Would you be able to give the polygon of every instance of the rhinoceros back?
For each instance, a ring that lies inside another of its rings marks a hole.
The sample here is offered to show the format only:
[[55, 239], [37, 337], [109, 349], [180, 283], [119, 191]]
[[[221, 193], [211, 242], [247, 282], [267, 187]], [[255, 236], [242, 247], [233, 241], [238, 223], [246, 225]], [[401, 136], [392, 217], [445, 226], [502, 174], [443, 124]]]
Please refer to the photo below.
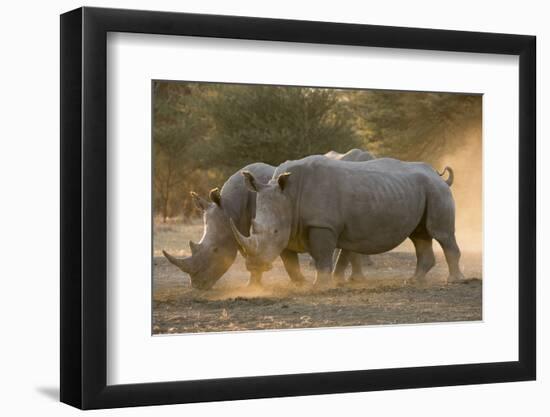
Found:
[[337, 160], [352, 162], [356, 162], [367, 161], [375, 159], [373, 155], [367, 151], [355, 148], [343, 154], [332, 150], [326, 153], [324, 156], [330, 159]]

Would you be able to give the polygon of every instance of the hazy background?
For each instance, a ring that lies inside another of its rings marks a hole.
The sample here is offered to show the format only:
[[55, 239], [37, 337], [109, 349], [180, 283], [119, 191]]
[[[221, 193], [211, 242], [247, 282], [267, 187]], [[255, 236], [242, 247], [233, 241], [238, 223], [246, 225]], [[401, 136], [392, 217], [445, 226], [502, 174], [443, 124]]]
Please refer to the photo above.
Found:
[[323, 154], [331, 150], [345, 152], [355, 147], [367, 150], [379, 157], [392, 157], [403, 160], [428, 162], [440, 170], [447, 164], [455, 170], [455, 181], [452, 187], [457, 206], [457, 237], [462, 250], [481, 250], [482, 243], [482, 96], [465, 94], [317, 88], [184, 82], [153, 81], [154, 223], [196, 223], [200, 214], [191, 201], [189, 192], [194, 191], [205, 196], [212, 187], [221, 187], [228, 177], [247, 164], [260, 161], [276, 166], [287, 160], [298, 159], [311, 154]]

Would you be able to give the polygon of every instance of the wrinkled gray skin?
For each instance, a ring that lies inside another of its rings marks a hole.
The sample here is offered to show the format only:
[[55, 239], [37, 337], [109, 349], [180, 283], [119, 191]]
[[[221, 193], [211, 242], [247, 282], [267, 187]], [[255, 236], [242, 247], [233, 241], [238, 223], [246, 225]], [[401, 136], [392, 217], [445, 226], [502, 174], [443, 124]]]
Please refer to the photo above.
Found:
[[[362, 262], [361, 255], [355, 253], [338, 250], [334, 252], [333, 260], [340, 260], [340, 262], [336, 262], [335, 275], [342, 277], [349, 262], [352, 266], [351, 276], [349, 277], [350, 281], [361, 281], [365, 279], [362, 270]], [[353, 149], [343, 154], [332, 150], [323, 155], [329, 159], [353, 162], [362, 162], [372, 160], [376, 158], [369, 152], [358, 149]], [[365, 262], [369, 265], [374, 265], [369, 255], [363, 255]]]
[[[229, 224], [229, 219], [233, 220], [234, 224], [241, 234], [246, 233], [250, 230], [255, 211], [256, 195], [247, 189], [239, 171], [228, 179], [220, 191], [215, 189], [210, 192], [210, 202], [192, 192], [194, 203], [203, 211], [204, 233], [199, 243], [189, 242], [192, 255], [185, 258], [176, 258], [163, 250], [165, 257], [184, 272], [189, 274], [193, 288], [206, 290], [212, 287], [234, 262], [237, 252], [240, 248], [235, 239]], [[299, 285], [305, 280], [300, 270], [297, 252], [283, 249], [280, 253], [284, 266], [292, 281]], [[273, 166], [262, 163], [255, 163], [242, 168], [254, 175], [259, 181], [266, 182], [271, 178], [275, 170]], [[250, 273], [249, 285], [258, 285], [261, 281], [262, 272], [270, 268], [265, 264], [255, 264], [254, 258], [244, 257], [247, 261], [246, 266]], [[355, 254], [344, 253], [340, 258], [340, 267], [343, 271], [350, 262], [352, 266], [352, 277], [362, 277], [360, 258]], [[331, 158], [344, 158], [352, 160], [369, 160], [373, 158], [371, 154], [357, 149], [353, 149], [345, 154], [339, 154], [333, 151], [329, 152]]]
[[[459, 268], [460, 251], [455, 238], [455, 205], [450, 189], [453, 178], [452, 170], [448, 168], [450, 178], [446, 181], [432, 167], [423, 163], [403, 162], [393, 159], [385, 158], [359, 163], [350, 163], [314, 156], [295, 161], [290, 161], [279, 166], [268, 184], [258, 180], [250, 173], [243, 172], [247, 186], [257, 193], [255, 227], [250, 237], [243, 236], [235, 227], [233, 231], [241, 246], [246, 248], [249, 257], [254, 257], [257, 264], [268, 265], [285, 248], [298, 252], [309, 252], [314, 259], [317, 271], [315, 285], [329, 285], [331, 276], [333, 251], [337, 248], [364, 254], [377, 254], [391, 250], [408, 238], [414, 243], [417, 257], [416, 270], [412, 279], [423, 280], [435, 262], [431, 240], [436, 239], [443, 249], [449, 269], [449, 281], [461, 280], [463, 276]], [[336, 271], [334, 278], [337, 283], [341, 278]]]

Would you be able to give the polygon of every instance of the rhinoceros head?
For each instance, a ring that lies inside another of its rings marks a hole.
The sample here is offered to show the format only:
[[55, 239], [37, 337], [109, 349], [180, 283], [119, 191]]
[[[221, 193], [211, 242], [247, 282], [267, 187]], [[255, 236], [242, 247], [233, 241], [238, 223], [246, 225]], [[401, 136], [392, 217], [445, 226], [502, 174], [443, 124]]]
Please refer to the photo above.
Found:
[[229, 224], [228, 219], [222, 208], [221, 196], [217, 188], [210, 192], [210, 202], [195, 193], [191, 193], [194, 202], [203, 212], [204, 233], [198, 244], [190, 240], [191, 256], [180, 259], [176, 258], [164, 251], [162, 252], [168, 260], [190, 276], [193, 288], [205, 290], [211, 288], [229, 268], [236, 257], [237, 249]]
[[247, 188], [256, 193], [256, 210], [255, 217], [252, 221], [249, 236], [244, 236], [239, 231], [231, 219], [230, 224], [235, 238], [242, 249], [247, 259], [247, 265], [254, 266], [260, 270], [267, 270], [272, 262], [277, 258], [287, 245], [290, 237], [291, 229], [291, 205], [288, 196], [283, 193], [291, 174], [287, 172], [281, 174], [270, 180], [268, 184], [263, 184], [257, 181], [251, 172], [242, 171]]

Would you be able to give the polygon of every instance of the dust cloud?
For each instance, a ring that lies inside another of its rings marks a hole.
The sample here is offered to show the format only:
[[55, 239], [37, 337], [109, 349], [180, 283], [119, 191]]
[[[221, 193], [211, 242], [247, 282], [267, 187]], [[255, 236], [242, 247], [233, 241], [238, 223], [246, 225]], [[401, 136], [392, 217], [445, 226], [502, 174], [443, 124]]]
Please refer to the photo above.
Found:
[[483, 244], [482, 228], [483, 218], [482, 186], [483, 181], [482, 158], [482, 136], [481, 127], [475, 127], [464, 131], [464, 139], [459, 149], [442, 157], [435, 166], [440, 172], [446, 165], [454, 169], [454, 181], [451, 187], [456, 206], [456, 235], [458, 244], [463, 252], [481, 252]]

